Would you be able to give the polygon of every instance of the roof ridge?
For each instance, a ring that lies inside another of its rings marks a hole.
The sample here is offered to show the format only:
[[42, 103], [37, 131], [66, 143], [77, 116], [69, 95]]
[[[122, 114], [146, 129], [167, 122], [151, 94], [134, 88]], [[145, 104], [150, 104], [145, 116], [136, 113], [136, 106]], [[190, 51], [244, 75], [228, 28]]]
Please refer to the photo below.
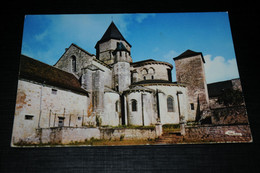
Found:
[[127, 41], [117, 27], [113, 21], [111, 23], [101, 38], [96, 44], [95, 47], [96, 48], [99, 43], [102, 43], [110, 39], [113, 39], [122, 40], [126, 42], [127, 42], [127, 45], [128, 43], [131, 48], [132, 46]]
[[172, 58], [175, 60], [182, 59], [182, 58], [186, 58], [198, 55], [201, 55], [203, 63], [204, 62], [205, 64], [205, 62], [202, 52], [196, 52], [192, 50], [188, 49], [181, 54], [176, 57]]

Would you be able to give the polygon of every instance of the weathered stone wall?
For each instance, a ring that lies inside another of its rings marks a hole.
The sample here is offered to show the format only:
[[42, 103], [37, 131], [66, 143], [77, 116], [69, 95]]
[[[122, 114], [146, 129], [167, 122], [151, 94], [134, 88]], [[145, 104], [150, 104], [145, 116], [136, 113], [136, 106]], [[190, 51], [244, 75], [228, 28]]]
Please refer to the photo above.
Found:
[[[92, 61], [95, 56], [87, 53], [73, 44], [66, 50], [66, 51], [55, 65], [55, 67], [56, 67], [63, 70], [74, 74], [78, 77], [82, 76], [81, 75], [81, 69], [88, 64], [91, 64]], [[75, 73], [72, 69], [72, 56], [75, 56], [76, 58], [76, 71]]]
[[100, 133], [101, 139], [114, 140], [124, 140], [122, 139], [131, 140], [140, 139], [144, 140], [151, 139], [155, 139], [156, 137], [156, 133], [155, 128], [147, 129], [118, 129], [106, 128], [102, 128], [104, 129], [100, 129], [101, 135]]
[[[37, 129], [37, 135], [35, 136], [35, 140], [34, 144], [72, 144], [76, 142], [84, 142], [87, 140], [95, 139], [116, 140], [138, 140], [140, 139], [145, 140], [150, 139], [154, 139], [157, 137], [156, 134], [156, 129], [151, 127], [152, 128], [134, 128], [130, 129], [120, 128], [117, 129], [113, 128], [98, 128], [76, 127], [78, 128], [72, 127], [56, 127], [52, 128], [45, 128]], [[20, 144], [32, 144], [31, 142], [27, 141], [22, 141], [24, 142]], [[18, 142], [16, 146], [20, 146]]]
[[40, 133], [39, 134], [40, 142], [43, 144], [69, 144], [75, 142], [83, 142], [86, 140], [90, 140], [91, 138], [100, 139], [100, 132], [98, 128], [90, 128], [82, 127], [78, 128], [68, 127], [58, 127], [54, 128], [47, 128], [39, 129]]
[[103, 111], [104, 107], [104, 72], [100, 70], [97, 70], [92, 76], [92, 85], [93, 83], [92, 90], [92, 103], [94, 108], [93, 112], [94, 110], [96, 113], [96, 115], [102, 115], [104, 110]]
[[[91, 117], [86, 116], [88, 110], [89, 100], [87, 96], [83, 94], [77, 93], [59, 88], [54, 87], [37, 83], [33, 83], [29, 81], [25, 80], [19, 80], [18, 82], [17, 99], [14, 119], [13, 132], [13, 138], [12, 136], [13, 144], [21, 140], [34, 142], [36, 134], [36, 128], [58, 127], [59, 122], [59, 118], [63, 118], [63, 126], [80, 127], [84, 122], [96, 120]], [[32, 117], [28, 119], [28, 115]]]
[[125, 41], [121, 40], [120, 41], [115, 39], [111, 39], [106, 42], [102, 43], [98, 45], [99, 47], [99, 60], [100, 60], [106, 63], [107, 64], [113, 64], [115, 62], [114, 59], [113, 55], [112, 54], [115, 49], [116, 49], [117, 45], [118, 42], [122, 42], [123, 44], [129, 52], [131, 52], [131, 48]]
[[203, 125], [205, 126], [200, 126], [188, 127], [187, 126], [185, 130], [186, 134], [184, 137], [184, 142], [199, 142], [197, 143], [206, 142], [252, 142], [252, 138], [250, 129], [249, 125]]
[[242, 91], [242, 87], [240, 79], [239, 78], [237, 79], [233, 79], [231, 80], [232, 84], [234, 90], [238, 90]]
[[102, 125], [118, 126], [120, 124], [121, 108], [119, 94], [114, 92], [105, 92], [104, 97], [104, 113], [101, 118], [102, 120]]
[[146, 80], [153, 79], [168, 80], [168, 73], [167, 69], [170, 69], [170, 67], [166, 65], [162, 64], [147, 64], [139, 67], [135, 67], [131, 66], [130, 70], [132, 71], [133, 75], [133, 82], [136, 82], [144, 80], [144, 77]]
[[[194, 120], [193, 119], [193, 118], [191, 110], [188, 101], [187, 92], [187, 88], [182, 86], [174, 85], [168, 85], [170, 86], [164, 85], [151, 85], [147, 84], [146, 87], [156, 90], [157, 88], [159, 91], [159, 103], [160, 115], [160, 119], [162, 124], [178, 124], [180, 120], [180, 116], [184, 116], [186, 121]], [[173, 97], [173, 103], [174, 109], [173, 107], [173, 112], [168, 112], [167, 105], [167, 97], [169, 97], [169, 96]], [[181, 115], [179, 115], [178, 103], [177, 92], [182, 92], [182, 94], [179, 94], [180, 112]]]
[[[147, 126], [148, 125], [152, 125], [156, 123], [157, 116], [156, 111], [155, 99], [153, 93], [146, 92], [142, 92], [136, 91], [137, 92], [133, 92], [129, 93], [126, 97], [127, 103], [127, 109], [128, 121], [129, 125], [143, 125]], [[132, 100], [136, 100], [137, 101], [137, 105], [136, 111], [133, 111], [132, 108], [132, 104], [133, 104]]]
[[[176, 74], [177, 81], [180, 83], [186, 84], [188, 89], [189, 102], [194, 104], [195, 111], [193, 112], [196, 113], [198, 108], [201, 111], [205, 109], [208, 109], [209, 105], [208, 91], [207, 86], [205, 74], [203, 61], [202, 60], [202, 56], [198, 55], [196, 56], [175, 60]], [[199, 101], [199, 105], [198, 107], [198, 103]], [[195, 114], [194, 117], [196, 116]]]
[[114, 88], [120, 92], [122, 92], [128, 88], [130, 84], [130, 64], [127, 62], [116, 62], [118, 63], [114, 64], [113, 69]]
[[211, 118], [212, 124], [248, 124], [248, 118], [245, 106], [235, 106], [233, 107], [227, 107], [216, 109], [211, 110]]
[[112, 71], [113, 70], [105, 66], [94, 60], [93, 59], [92, 64], [96, 66], [102, 70], [104, 71], [103, 76], [104, 76], [103, 78], [104, 86], [106, 86], [110, 88], [114, 87], [113, 86]]

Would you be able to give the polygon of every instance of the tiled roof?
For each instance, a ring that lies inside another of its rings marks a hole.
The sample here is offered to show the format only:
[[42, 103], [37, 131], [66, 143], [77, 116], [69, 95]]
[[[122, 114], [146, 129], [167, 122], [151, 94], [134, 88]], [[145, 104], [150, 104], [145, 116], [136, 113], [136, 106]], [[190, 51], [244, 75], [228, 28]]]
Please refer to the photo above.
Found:
[[64, 71], [57, 68], [44, 63], [26, 56], [25, 55], [21, 55], [20, 60], [20, 66], [19, 77], [25, 79], [30, 80], [44, 84], [46, 84], [74, 91], [86, 94], [88, 93], [87, 91], [81, 88], [81, 85], [77, 78], [72, 74]]
[[131, 63], [131, 66], [135, 67], [142, 66], [148, 64], [163, 64], [168, 66], [172, 69], [173, 68], [172, 64], [168, 63], [169, 62], [158, 61], [151, 59], [147, 59], [149, 60], [145, 60]]
[[201, 52], [196, 52], [188, 49], [188, 50], [185, 51], [185, 52], [174, 58], [172, 59], [176, 60], [184, 58], [193, 57], [191, 56], [201, 55], [203, 62], [205, 63], [204, 57], [203, 56]]

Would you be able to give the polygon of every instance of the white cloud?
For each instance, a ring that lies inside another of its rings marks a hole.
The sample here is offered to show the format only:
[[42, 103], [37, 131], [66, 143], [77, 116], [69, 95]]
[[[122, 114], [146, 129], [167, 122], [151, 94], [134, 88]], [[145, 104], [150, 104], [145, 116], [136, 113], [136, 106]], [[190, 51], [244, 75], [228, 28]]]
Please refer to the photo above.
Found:
[[35, 35], [35, 39], [38, 41], [42, 41], [45, 37], [46, 39], [47, 34], [48, 36], [48, 32], [46, 29], [45, 31], [39, 34]]
[[179, 54], [176, 52], [177, 51], [171, 50], [168, 52], [164, 55], [163, 54], [164, 61], [166, 61], [172, 63], [174, 57], [175, 57]]
[[150, 16], [155, 16], [155, 14], [151, 13], [153, 14], [148, 14], [142, 13], [144, 14], [137, 14], [136, 19], [136, 20], [138, 23], [142, 23], [144, 19], [148, 18]]
[[207, 83], [210, 83], [220, 81], [228, 80], [239, 77], [237, 65], [236, 60], [235, 58], [228, 60], [221, 56], [217, 56], [213, 58], [212, 59], [212, 55], [206, 55], [204, 56], [205, 60], [205, 67], [206, 79]]

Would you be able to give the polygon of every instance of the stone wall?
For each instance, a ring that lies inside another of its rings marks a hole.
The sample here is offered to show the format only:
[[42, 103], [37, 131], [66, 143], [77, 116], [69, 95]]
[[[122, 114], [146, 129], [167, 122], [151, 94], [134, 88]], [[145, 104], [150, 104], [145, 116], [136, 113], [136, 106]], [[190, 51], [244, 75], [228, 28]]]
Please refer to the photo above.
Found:
[[[188, 90], [189, 102], [194, 104], [195, 109], [201, 109], [199, 110], [208, 109], [209, 100], [206, 80], [204, 68], [204, 66], [201, 55], [196, 55], [198, 56], [194, 56], [186, 58], [175, 60], [176, 74], [177, 82], [182, 83], [187, 85]], [[198, 103], [199, 101], [199, 105], [198, 107]]]
[[[179, 112], [178, 103], [177, 92], [181, 92], [183, 93], [178, 95], [179, 99], [179, 103], [180, 111], [181, 116], [184, 116], [186, 121], [193, 120], [192, 111], [190, 108], [187, 95], [187, 88], [182, 86], [174, 85], [167, 86], [163, 85], [151, 85], [147, 84], [146, 87], [156, 90], [157, 89], [160, 91], [158, 95], [159, 99], [159, 100], [160, 119], [162, 124], [178, 124], [180, 120], [179, 117], [180, 117]], [[168, 112], [167, 107], [167, 99], [169, 96], [173, 98], [173, 112]]]
[[156, 133], [156, 129], [152, 127], [150, 128], [98, 128], [76, 127], [78, 128], [70, 127], [54, 127], [52, 128], [41, 128], [36, 130], [36, 134], [34, 141], [36, 142], [26, 141], [27, 140], [17, 142], [14, 146], [24, 145], [37, 144], [45, 145], [52, 144], [64, 144], [62, 145], [77, 143], [83, 143], [88, 140], [94, 139], [115, 140], [142, 140], [155, 139], [160, 133], [161, 132]]
[[245, 106], [235, 106], [233, 107], [227, 107], [216, 109], [211, 110], [211, 118], [212, 124], [248, 124], [248, 118]]
[[97, 55], [99, 59], [100, 60], [108, 64], [113, 64], [115, 62], [114, 59], [113, 55], [112, 54], [115, 49], [116, 49], [117, 45], [118, 42], [122, 42], [123, 44], [129, 52], [131, 52], [131, 48], [125, 41], [121, 40], [120, 41], [115, 39], [111, 39], [98, 45]]
[[123, 129], [125, 128], [120, 129], [106, 128], [102, 128], [104, 129], [100, 129], [100, 135], [102, 139], [111, 140], [124, 140], [122, 139], [131, 140], [140, 139], [144, 140], [151, 139], [155, 139], [156, 137], [156, 132], [155, 128], [147, 129]]
[[187, 133], [184, 137], [184, 142], [190, 143], [195, 142], [199, 143], [204, 142], [252, 142], [252, 138], [251, 134], [250, 127], [249, 125], [203, 125], [205, 126], [200, 126], [186, 127], [185, 132]]
[[128, 88], [130, 84], [131, 81], [130, 76], [130, 64], [127, 62], [116, 62], [118, 63], [114, 64], [113, 69], [114, 88], [120, 92], [122, 92]]
[[37, 134], [35, 129], [40, 128], [44, 128], [55, 127], [59, 126], [59, 120], [62, 119], [64, 126], [79, 127], [85, 122], [90, 121], [96, 121], [90, 117], [86, 116], [88, 109], [89, 100], [87, 95], [81, 94], [55, 87], [25, 80], [19, 80], [18, 83], [17, 97], [15, 113], [14, 120], [12, 142], [15, 143], [21, 140], [29, 141], [34, 142]]
[[[137, 92], [132, 92], [128, 94], [127, 93], [126, 99], [127, 103], [127, 107], [128, 121], [129, 125], [143, 125], [148, 126], [156, 123], [157, 115], [156, 106], [154, 103], [156, 102], [154, 97], [153, 93], [141, 91], [135, 91]], [[132, 106], [133, 100], [136, 100], [137, 105], [136, 106], [136, 110], [134, 111], [132, 110]]]
[[90, 128], [82, 127], [78, 128], [68, 127], [57, 127], [55, 128], [47, 128], [39, 129], [39, 134], [40, 142], [43, 144], [69, 144], [75, 142], [83, 142], [86, 140], [90, 140], [91, 138], [100, 139], [100, 132], [98, 128]]
[[130, 70], [131, 70], [133, 78], [133, 82], [143, 81], [145, 77], [145, 80], [153, 79], [166, 80], [169, 80], [168, 73], [167, 69], [170, 69], [170, 67], [166, 65], [162, 64], [147, 64], [137, 67], [135, 67], [131, 66]]
[[104, 113], [102, 117], [101, 116], [102, 125], [118, 126], [120, 123], [121, 110], [120, 101], [120, 97], [118, 93], [112, 92], [105, 92], [104, 97]]
[[[77, 46], [73, 44], [65, 51], [65, 52], [62, 56], [54, 66], [58, 68], [68, 72], [73, 73], [79, 77], [81, 76], [81, 69], [87, 64], [91, 64], [91, 63], [95, 57], [95, 56], [85, 51]], [[75, 73], [72, 69], [72, 59], [73, 55], [76, 59], [76, 71]]]

